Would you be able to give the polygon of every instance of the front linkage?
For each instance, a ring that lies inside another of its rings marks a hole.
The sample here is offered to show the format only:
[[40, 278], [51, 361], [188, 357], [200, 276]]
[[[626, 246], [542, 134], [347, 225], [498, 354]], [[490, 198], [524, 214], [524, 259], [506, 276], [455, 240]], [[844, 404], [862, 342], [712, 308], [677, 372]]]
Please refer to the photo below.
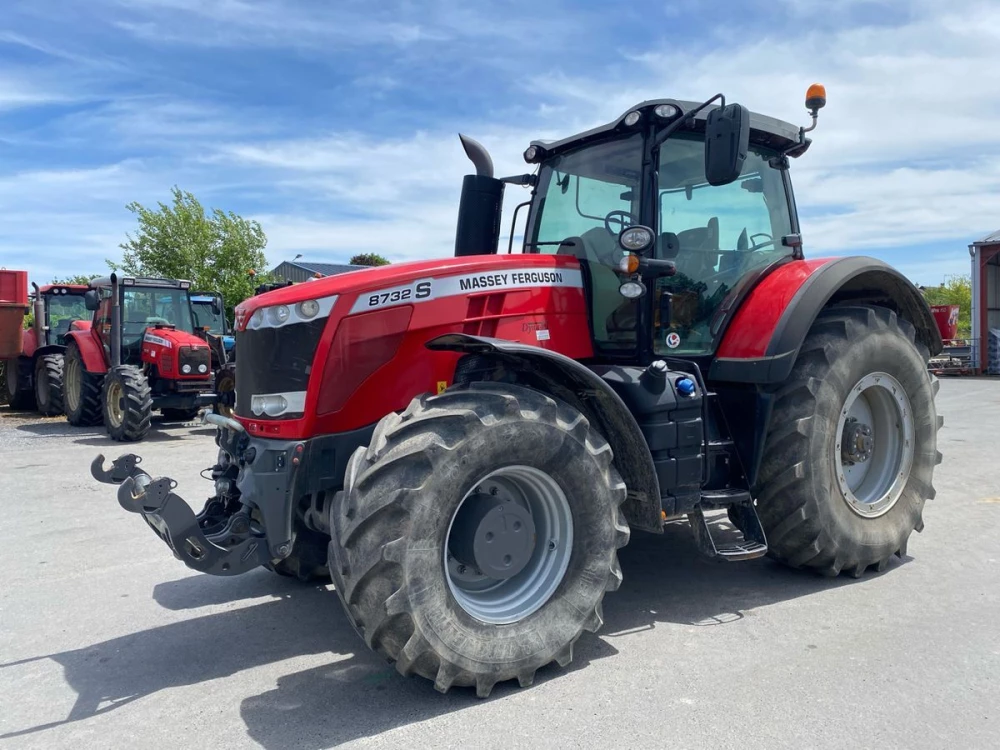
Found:
[[[218, 498], [210, 499], [203, 510], [196, 515], [185, 501], [173, 492], [178, 483], [167, 477], [153, 478], [138, 466], [142, 458], [133, 454], [126, 454], [114, 460], [110, 469], [104, 469], [104, 455], [98, 455], [91, 464], [91, 474], [102, 483], [119, 485], [117, 495], [120, 506], [130, 512], [139, 513], [153, 530], [171, 549], [176, 557], [192, 569], [205, 573], [225, 576], [242, 574], [271, 560], [265, 537], [253, 531], [250, 515], [245, 510], [226, 516], [223, 504]], [[214, 472], [224, 467], [216, 467]]]

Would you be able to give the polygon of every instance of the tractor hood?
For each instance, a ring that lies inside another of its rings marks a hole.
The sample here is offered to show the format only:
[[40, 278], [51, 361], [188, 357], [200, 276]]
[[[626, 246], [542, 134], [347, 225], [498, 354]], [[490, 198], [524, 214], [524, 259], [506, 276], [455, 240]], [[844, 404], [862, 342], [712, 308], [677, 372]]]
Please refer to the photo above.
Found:
[[154, 326], [147, 328], [143, 338], [144, 345], [155, 345], [167, 349], [176, 349], [181, 347], [208, 348], [206, 341], [193, 334], [170, 327], [162, 326]]
[[574, 257], [516, 253], [500, 255], [479, 255], [408, 262], [358, 270], [288, 286], [247, 299], [235, 307], [235, 330], [243, 331], [252, 315], [259, 309], [282, 305], [289, 306], [309, 300], [332, 300], [337, 297], [354, 296], [361, 292], [403, 285], [426, 278], [477, 272], [494, 269], [501, 272], [505, 269], [524, 266], [579, 268], [579, 263]]

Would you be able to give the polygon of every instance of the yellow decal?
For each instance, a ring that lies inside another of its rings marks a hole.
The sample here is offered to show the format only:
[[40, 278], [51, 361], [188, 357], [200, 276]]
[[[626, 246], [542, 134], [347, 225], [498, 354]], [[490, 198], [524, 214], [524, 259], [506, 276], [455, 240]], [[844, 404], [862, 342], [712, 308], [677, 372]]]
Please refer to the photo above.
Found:
[[447, 389], [448, 385], [447, 381], [437, 381], [437, 394], [441, 394]]

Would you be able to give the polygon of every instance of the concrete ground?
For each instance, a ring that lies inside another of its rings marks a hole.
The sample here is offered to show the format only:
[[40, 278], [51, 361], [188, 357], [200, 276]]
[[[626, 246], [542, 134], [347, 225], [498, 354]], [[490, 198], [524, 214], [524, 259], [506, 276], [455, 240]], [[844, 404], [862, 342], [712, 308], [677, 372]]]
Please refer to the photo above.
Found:
[[[119, 454], [99, 430], [75, 430], [60, 420], [18, 420], [0, 411], [0, 747], [73, 748], [213, 746], [230, 748], [423, 747], [941, 748], [997, 748], [1000, 737], [1000, 381], [943, 380], [937, 405], [947, 420], [938, 443], [946, 458], [936, 475], [937, 498], [926, 505], [926, 530], [910, 540], [909, 556], [879, 575], [831, 580], [786, 569], [766, 560], [724, 565], [698, 557], [687, 528], [673, 527], [661, 538], [636, 534], [622, 554], [625, 584], [605, 602], [606, 626], [598, 636], [583, 635], [570, 668], [546, 667], [530, 690], [500, 684], [485, 702], [464, 688], [441, 696], [422, 678], [405, 679], [364, 647], [342, 614], [336, 595], [325, 587], [298, 584], [261, 570], [232, 580], [193, 574], [176, 561], [137, 516], [120, 511], [112, 489], [90, 479], [88, 465], [96, 453]], [[215, 458], [211, 433], [203, 427], [158, 425], [139, 450], [150, 473], [168, 473], [180, 482], [179, 492], [199, 507], [210, 486], [198, 476]]]

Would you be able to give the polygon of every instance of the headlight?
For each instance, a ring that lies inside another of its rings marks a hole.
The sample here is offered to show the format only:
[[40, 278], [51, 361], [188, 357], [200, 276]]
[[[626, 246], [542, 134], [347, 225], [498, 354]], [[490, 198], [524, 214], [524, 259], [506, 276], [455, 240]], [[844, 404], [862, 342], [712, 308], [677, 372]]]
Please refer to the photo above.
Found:
[[624, 119], [624, 124], [629, 127], [633, 126], [639, 121], [641, 116], [639, 111], [632, 111], [627, 114]]
[[199, 373], [204, 374], [206, 373], [208, 369], [207, 365], [203, 364], [199, 364], [198, 369]]
[[300, 414], [304, 412], [306, 391], [268, 394], [251, 395], [251, 411], [258, 416], [276, 417], [286, 414]]
[[635, 299], [643, 295], [646, 291], [644, 286], [639, 281], [627, 281], [620, 285], [619, 291], [622, 296], [628, 299]]
[[641, 252], [650, 247], [653, 243], [653, 234], [651, 230], [643, 226], [638, 226], [625, 229], [619, 236], [619, 243], [621, 247], [627, 251], [636, 252]]
[[320, 312], [320, 304], [315, 300], [306, 300], [306, 301], [299, 303], [297, 311], [302, 318], [309, 319], [313, 318]]
[[655, 107], [654, 112], [655, 115], [663, 119], [669, 119], [675, 117], [679, 112], [678, 108], [674, 105], [670, 104], [660, 104]]
[[182, 372], [185, 374], [189, 374], [192, 372], [192, 368], [190, 364], [184, 364], [181, 368]]
[[249, 331], [261, 328], [276, 328], [310, 321], [329, 316], [338, 298], [338, 294], [331, 296], [301, 301], [290, 306], [285, 304], [275, 305], [259, 308], [252, 314], [246, 326]]

